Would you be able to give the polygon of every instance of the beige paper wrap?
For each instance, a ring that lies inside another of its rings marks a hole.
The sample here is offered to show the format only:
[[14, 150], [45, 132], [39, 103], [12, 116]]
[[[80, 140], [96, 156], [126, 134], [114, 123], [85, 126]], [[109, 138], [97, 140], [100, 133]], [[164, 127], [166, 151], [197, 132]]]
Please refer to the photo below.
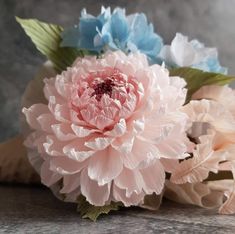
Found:
[[[7, 141], [0, 144], [0, 182], [12, 182], [28, 184], [35, 183], [40, 183], [40, 179], [38, 175], [30, 164], [27, 155], [27, 151], [23, 144], [24, 139], [30, 131], [30, 130], [25, 120], [24, 114], [20, 113], [20, 118], [21, 132], [23, 133]], [[28, 107], [35, 103], [45, 103], [46, 101], [43, 94], [43, 85], [44, 87], [43, 79], [52, 77], [56, 75], [55, 71], [54, 71], [50, 62], [46, 62], [39, 71], [35, 78], [29, 82], [28, 86], [27, 86], [22, 98], [22, 107]]]

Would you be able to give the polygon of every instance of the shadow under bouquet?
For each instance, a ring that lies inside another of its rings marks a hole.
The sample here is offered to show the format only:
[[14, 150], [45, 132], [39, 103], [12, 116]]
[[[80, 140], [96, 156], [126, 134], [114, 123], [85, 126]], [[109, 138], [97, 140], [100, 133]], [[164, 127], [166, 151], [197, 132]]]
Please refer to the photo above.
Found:
[[[99, 215], [123, 207], [136, 206], [157, 211], [161, 203], [163, 197], [182, 203], [196, 205], [207, 208], [218, 208], [221, 214], [235, 214], [235, 92], [228, 86], [235, 78], [227, 75], [227, 69], [220, 65], [216, 48], [206, 48], [199, 40], [190, 40], [178, 32], [170, 45], [165, 45], [162, 39], [155, 31], [143, 13], [127, 15], [124, 9], [117, 8], [113, 10], [102, 7], [101, 12], [98, 16], [92, 16], [83, 10], [78, 24], [65, 29], [57, 25], [44, 23], [34, 19], [16, 19], [41, 53], [49, 60], [43, 64], [41, 70], [29, 84], [22, 99], [22, 114], [20, 118], [22, 129], [22, 135], [0, 145], [0, 172], [1, 181], [15, 181], [29, 183], [40, 182], [49, 187], [59, 199], [78, 204], [78, 209], [84, 218], [96, 220]], [[33, 168], [27, 163], [27, 157]]]

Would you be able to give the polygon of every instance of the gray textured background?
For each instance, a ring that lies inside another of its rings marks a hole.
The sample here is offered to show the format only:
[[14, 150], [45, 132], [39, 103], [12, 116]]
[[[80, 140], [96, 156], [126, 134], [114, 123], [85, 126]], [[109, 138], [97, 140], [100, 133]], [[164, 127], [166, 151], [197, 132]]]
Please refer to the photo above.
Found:
[[137, 12], [145, 12], [149, 20], [153, 22], [156, 30], [164, 38], [165, 42], [170, 42], [176, 32], [181, 32], [193, 38], [197, 38], [202, 41], [208, 46], [217, 46], [220, 54], [221, 63], [229, 67], [229, 74], [235, 73], [235, 68], [233, 65], [235, 62], [235, 33], [234, 29], [235, 9], [235, 0], [140, 0], [131, 0], [133, 1], [115, 0], [104, 1], [96, 0], [12, 0], [0, 0], [0, 30], [1, 34], [0, 45], [0, 141], [9, 138], [18, 132], [18, 118], [20, 98], [28, 81], [33, 78], [34, 75], [44, 58], [39, 54], [29, 40], [24, 34], [21, 28], [15, 23], [14, 15], [27, 18], [31, 17], [46, 21], [68, 26], [76, 22], [80, 14], [81, 9], [85, 7], [92, 13], [99, 13], [101, 5], [116, 7], [114, 6], [126, 7], [128, 13]]
[[176, 204], [165, 200], [159, 211], [153, 212], [136, 208], [124, 209], [117, 212], [113, 212], [109, 215], [104, 215], [100, 217], [96, 223], [86, 219], [82, 220], [76, 210], [75, 204], [61, 202], [54, 197], [48, 189], [37, 187], [26, 187], [0, 186], [0, 233], [11, 234], [190, 234], [235, 234], [235, 217], [232, 215], [228, 216], [215, 214], [217, 211], [198, 208], [193, 206]]

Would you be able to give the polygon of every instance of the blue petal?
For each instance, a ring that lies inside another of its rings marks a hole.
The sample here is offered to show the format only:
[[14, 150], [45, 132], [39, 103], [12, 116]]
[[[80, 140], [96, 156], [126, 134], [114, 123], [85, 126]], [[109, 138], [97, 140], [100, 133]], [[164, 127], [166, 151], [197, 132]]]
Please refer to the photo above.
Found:
[[101, 33], [104, 43], [113, 49], [125, 49], [127, 40], [129, 35], [129, 28], [127, 20], [124, 11], [118, 8], [117, 8], [112, 15], [110, 20], [105, 23], [102, 29]]
[[192, 67], [205, 71], [210, 72], [220, 73], [223, 74], [227, 74], [228, 70], [227, 68], [221, 66], [218, 60], [218, 58], [211, 58], [213, 57], [206, 59], [208, 60], [202, 61], [202, 62], [198, 64], [194, 64]]
[[108, 21], [106, 20], [109, 20], [111, 16], [111, 11], [110, 7], [106, 8], [102, 6], [101, 10], [101, 14], [97, 16], [97, 18], [102, 24], [102, 25], [106, 24], [104, 23]]
[[121, 43], [126, 41], [129, 35], [129, 28], [128, 23], [126, 17], [124, 13], [124, 11], [118, 9], [118, 10], [115, 11], [111, 18], [111, 31], [112, 37], [114, 41], [117, 41]]
[[155, 60], [162, 47], [162, 41], [161, 37], [154, 33], [153, 26], [147, 22], [147, 17], [143, 14], [136, 14], [126, 17], [125, 10], [118, 8], [114, 9], [113, 13], [111, 14], [110, 8], [106, 8], [102, 7], [101, 13], [97, 17], [87, 14], [85, 10], [83, 10], [78, 27], [74, 27], [66, 30], [62, 34], [62, 46], [77, 47], [99, 52], [103, 49], [108, 48], [115, 50], [121, 49], [125, 52], [133, 52], [138, 50], [147, 55], [150, 59]]
[[71, 28], [69, 28], [64, 30], [61, 35], [62, 39], [61, 46], [64, 47], [75, 47], [75, 48], [79, 46], [79, 28], [75, 26]]
[[97, 31], [97, 30], [101, 30], [102, 26], [102, 22], [100, 21], [96, 18], [90, 18], [82, 19], [81, 17], [79, 24], [79, 29], [80, 35], [79, 33], [80, 38], [79, 45], [81, 48], [92, 50], [97, 50], [97, 48], [94, 48], [94, 39], [98, 32]]
[[157, 57], [163, 45], [162, 38], [154, 32], [152, 24], [148, 25], [147, 19], [144, 13], [140, 14], [130, 15], [131, 31], [130, 37], [129, 39], [131, 43], [135, 44], [137, 49], [139, 50], [143, 53], [144, 53], [151, 58]]
[[209, 71], [214, 72], [225, 74], [227, 74], [227, 70], [229, 69], [226, 68], [221, 66], [217, 58], [209, 58], [207, 61], [207, 65], [209, 69]]

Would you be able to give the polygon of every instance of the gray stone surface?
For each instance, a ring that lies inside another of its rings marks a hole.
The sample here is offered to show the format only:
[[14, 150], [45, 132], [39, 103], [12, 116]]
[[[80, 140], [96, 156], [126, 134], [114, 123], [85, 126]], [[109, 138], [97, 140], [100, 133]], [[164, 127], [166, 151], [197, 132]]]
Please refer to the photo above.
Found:
[[156, 31], [163, 36], [165, 42], [170, 42], [174, 36], [176, 32], [181, 32], [193, 38], [197, 38], [202, 41], [208, 46], [217, 46], [219, 51], [222, 64], [228, 66], [230, 73], [235, 73], [234, 62], [235, 64], [235, 43], [234, 18], [235, 0], [162, 0], [150, 0], [146, 1], [142, 0], [129, 1], [125, 0], [65, 0], [0, 0], [0, 30], [1, 34], [0, 47], [0, 141], [4, 140], [14, 135], [18, 132], [18, 118], [20, 98], [24, 90], [27, 83], [34, 75], [44, 58], [39, 54], [14, 19], [14, 15], [27, 18], [37, 18], [45, 21], [57, 23], [66, 26], [70, 25], [76, 22], [79, 16], [81, 9], [85, 7], [92, 13], [99, 13], [101, 5], [116, 7], [114, 6], [126, 7], [128, 13], [139, 12], [145, 12], [149, 18], [154, 24]]
[[53, 196], [49, 190], [42, 187], [13, 187], [0, 185], [0, 233], [12, 234], [23, 233], [60, 233], [71, 234], [75, 233], [84, 234], [100, 234], [113, 233], [130, 234], [142, 233], [140, 234], [167, 233], [171, 234], [184, 233], [219, 233], [223, 234], [230, 233], [235, 233], [235, 216], [228, 216], [216, 215], [214, 211], [206, 210], [192, 206], [183, 206], [166, 200], [159, 211], [155, 212], [146, 211], [141, 209], [126, 209], [102, 216], [96, 223], [89, 220], [81, 219], [79, 215], [76, 211], [76, 205], [67, 203], [60, 202]]

